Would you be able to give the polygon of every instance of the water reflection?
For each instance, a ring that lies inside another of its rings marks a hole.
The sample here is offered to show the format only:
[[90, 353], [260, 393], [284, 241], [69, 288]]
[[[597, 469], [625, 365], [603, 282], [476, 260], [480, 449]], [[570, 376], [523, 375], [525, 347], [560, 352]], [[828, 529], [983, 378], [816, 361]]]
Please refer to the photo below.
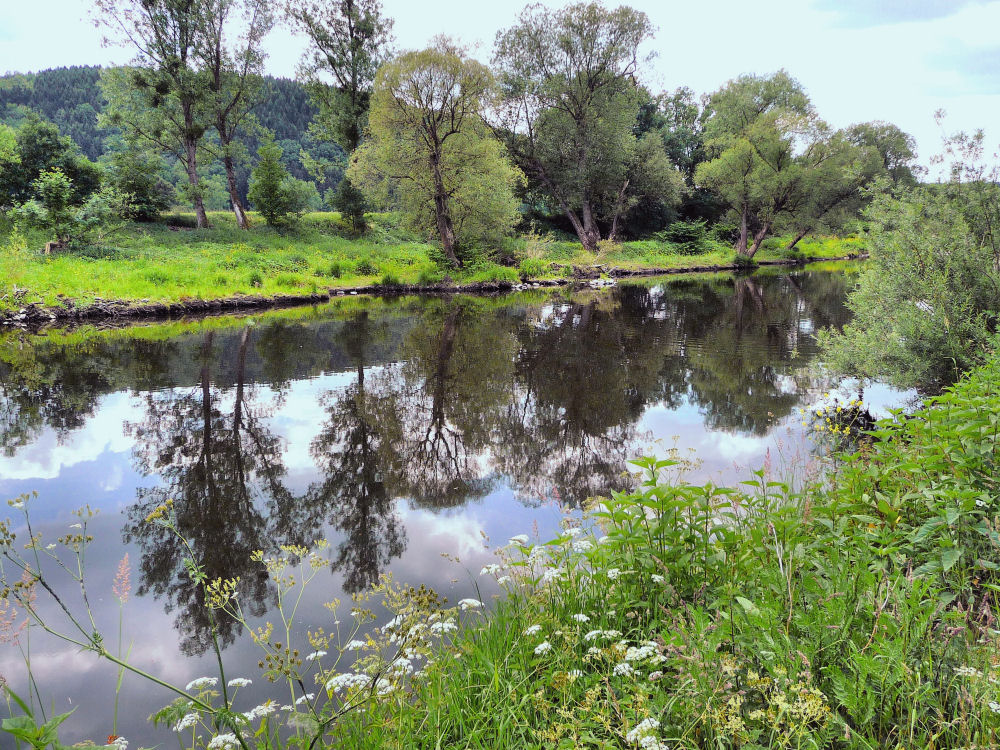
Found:
[[[676, 424], [652, 428], [643, 421], [653, 408], [671, 414], [696, 408], [704, 430], [763, 437], [792, 412], [812, 384], [806, 367], [815, 355], [814, 331], [846, 322], [844, 274], [804, 272], [623, 285], [606, 292], [535, 292], [500, 298], [346, 299], [318, 309], [268, 313], [249, 326], [245, 320], [215, 320], [113, 331], [89, 329], [40, 337], [9, 333], [0, 338], [0, 445], [11, 463], [49, 432], [67, 442], [102, 409], [103, 397], [127, 391], [135, 407], [123, 426], [136, 476], [122, 526], [123, 540], [141, 551], [141, 589], [173, 614], [182, 653], [201, 654], [210, 643], [201, 594], [188, 583], [175, 540], [143, 520], [154, 506], [173, 498], [181, 531], [190, 539], [209, 576], [239, 577], [244, 610], [261, 616], [275, 597], [262, 571], [250, 562], [250, 552], [332, 536], [331, 566], [345, 594], [364, 590], [406, 552], [410, 541], [399, 506], [443, 514], [502, 490], [529, 506], [551, 498], [569, 507], [627, 484], [626, 463], [654, 439], [673, 436]], [[293, 418], [311, 427], [307, 442], [289, 437], [286, 423]], [[236, 634], [232, 623], [222, 623], [222, 641], [229, 644]], [[0, 491], [16, 489], [0, 475]]]

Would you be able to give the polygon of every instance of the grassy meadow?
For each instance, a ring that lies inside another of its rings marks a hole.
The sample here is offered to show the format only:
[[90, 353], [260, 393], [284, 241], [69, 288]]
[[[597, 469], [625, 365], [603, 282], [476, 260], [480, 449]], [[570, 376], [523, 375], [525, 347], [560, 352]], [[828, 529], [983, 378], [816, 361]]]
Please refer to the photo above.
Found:
[[[43, 254], [44, 236], [10, 232], [0, 236], [0, 310], [15, 309], [29, 303], [55, 305], [67, 298], [82, 306], [98, 300], [173, 302], [189, 299], [209, 300], [240, 295], [273, 296], [322, 292], [335, 288], [380, 284], [388, 286], [528, 280], [571, 275], [573, 267], [596, 267], [605, 272], [611, 269], [680, 268], [733, 263], [734, 255], [730, 247], [711, 239], [694, 254], [684, 246], [649, 240], [611, 245], [598, 254], [585, 252], [579, 243], [531, 235], [511, 240], [487, 253], [469, 253], [464, 268], [446, 271], [438, 248], [402, 226], [398, 217], [390, 214], [370, 215], [368, 231], [356, 238], [336, 213], [308, 213], [294, 230], [280, 231], [267, 227], [257, 216], [254, 228], [247, 232], [238, 231], [229, 212], [211, 213], [212, 229], [190, 229], [191, 215], [173, 214], [154, 224], [131, 224], [102, 247]], [[759, 260], [806, 256], [820, 258], [839, 257], [861, 250], [860, 239], [823, 238], [802, 241], [794, 254], [783, 249], [788, 240], [774, 237], [758, 255]]]

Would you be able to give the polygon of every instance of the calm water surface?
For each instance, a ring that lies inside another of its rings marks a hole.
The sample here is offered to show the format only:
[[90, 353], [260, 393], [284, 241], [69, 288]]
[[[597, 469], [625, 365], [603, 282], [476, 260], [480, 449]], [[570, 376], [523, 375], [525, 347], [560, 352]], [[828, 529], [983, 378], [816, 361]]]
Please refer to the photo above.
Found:
[[[157, 504], [172, 498], [183, 530], [211, 576], [241, 576], [240, 594], [245, 610], [264, 618], [275, 591], [250, 558], [251, 551], [328, 538], [331, 560], [301, 612], [302, 629], [330, 624], [322, 602], [363, 590], [388, 570], [402, 581], [429, 584], [453, 600], [476, 592], [469, 573], [494, 560], [489, 548], [518, 533], [549, 535], [558, 525], [561, 510], [576, 508], [588, 497], [628, 486], [627, 460], [645, 452], [695, 449], [701, 464], [690, 477], [734, 480], [744, 468], [806, 459], [810, 449], [797, 413], [834, 385], [815, 368], [815, 331], [847, 321], [844, 297], [852, 278], [840, 272], [805, 272], [629, 284], [598, 292], [537, 291], [496, 298], [342, 298], [324, 307], [111, 330], [87, 328], [35, 336], [0, 334], [0, 500], [37, 490], [31, 509], [38, 530], [51, 542], [77, 520], [70, 512], [86, 502], [99, 511], [88, 561], [89, 585], [100, 624], [113, 637], [119, 612], [110, 585], [123, 554], [131, 561], [133, 594], [126, 608], [126, 640], [138, 665], [179, 684], [212, 671], [206, 618], [171, 537], [143, 520]], [[31, 662], [46, 704], [61, 712], [77, 706], [62, 741], [102, 740], [110, 731], [114, 670], [75, 650], [32, 632]], [[170, 699], [163, 691], [126, 676], [118, 730], [136, 746], [171, 740], [144, 719]], [[255, 678], [245, 709], [271, 694], [256, 668], [259, 655], [234, 627], [223, 625], [229, 675]], [[0, 673], [26, 693], [24, 663], [16, 645], [0, 644]], [[888, 403], [899, 396], [878, 388], [868, 396]], [[442, 559], [441, 552], [460, 557], [461, 566]]]

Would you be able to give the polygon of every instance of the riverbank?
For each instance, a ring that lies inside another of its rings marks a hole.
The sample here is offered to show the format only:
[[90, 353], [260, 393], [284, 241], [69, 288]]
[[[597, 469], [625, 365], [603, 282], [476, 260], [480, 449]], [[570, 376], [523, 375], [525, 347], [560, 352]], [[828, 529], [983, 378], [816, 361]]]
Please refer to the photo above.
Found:
[[833, 446], [862, 448], [829, 464], [824, 478], [797, 491], [766, 465], [738, 487], [690, 486], [677, 478], [684, 466], [675, 461], [637, 460], [646, 480], [636, 493], [603, 500], [581, 518], [567, 518], [557, 539], [514, 537], [500, 550], [497, 562], [479, 574], [505, 592], [488, 616], [470, 619], [407, 691], [372, 700], [362, 713], [345, 715], [336, 733], [343, 746], [371, 748], [444, 747], [597, 747], [702, 750], [719, 747], [902, 748], [996, 747], [1000, 734], [1000, 699], [995, 589], [998, 582], [995, 474], [997, 467], [994, 398], [1000, 383], [1000, 357], [908, 417], [881, 422], [871, 438], [857, 439], [858, 404], [830, 402], [802, 418]]
[[[195, 230], [184, 227], [186, 216], [172, 217], [161, 224], [131, 226], [108, 248], [42, 255], [42, 238], [10, 235], [0, 250], [0, 323], [28, 325], [56, 321], [159, 317], [316, 303], [340, 294], [403, 292], [411, 293], [504, 292], [525, 283], [555, 287], [600, 278], [738, 269], [731, 251], [715, 243], [707, 243], [705, 252], [692, 256], [676, 245], [649, 241], [622, 243], [599, 255], [584, 252], [578, 243], [519, 238], [501, 251], [514, 266], [473, 258], [463, 270], [443, 272], [436, 248], [400, 227], [395, 216], [372, 216], [370, 230], [360, 238], [351, 237], [336, 214], [309, 214], [295, 233], [281, 233], [262, 226], [243, 233], [230, 226], [230, 215], [212, 215], [215, 229]], [[784, 252], [779, 239], [769, 244], [756, 259], [760, 264], [794, 265], [809, 261], [856, 257], [864, 251], [857, 238], [827, 238], [801, 243], [801, 252]]]

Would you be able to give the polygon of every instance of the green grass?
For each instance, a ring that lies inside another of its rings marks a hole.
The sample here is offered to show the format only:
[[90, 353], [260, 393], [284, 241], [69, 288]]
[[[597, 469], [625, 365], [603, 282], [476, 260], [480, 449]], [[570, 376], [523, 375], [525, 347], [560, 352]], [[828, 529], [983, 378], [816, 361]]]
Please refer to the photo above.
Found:
[[[189, 214], [171, 214], [158, 224], [132, 225], [108, 247], [43, 256], [44, 236], [0, 235], [0, 309], [14, 309], [26, 303], [58, 304], [63, 297], [85, 306], [98, 299], [161, 302], [214, 299], [239, 295], [295, 295], [344, 287], [374, 284], [387, 277], [398, 284], [433, 284], [449, 276], [454, 283], [501, 281], [516, 283], [521, 278], [554, 278], [568, 273], [568, 267], [601, 265], [628, 269], [688, 267], [698, 265], [727, 265], [733, 261], [732, 251], [715, 243], [705, 255], [683, 255], [671, 243], [651, 241], [627, 242], [597, 254], [585, 252], [577, 242], [545, 242], [543, 257], [518, 259], [521, 269], [478, 259], [462, 270], [440, 268], [438, 249], [402, 227], [395, 215], [369, 215], [370, 229], [361, 237], [353, 237], [336, 212], [307, 214], [295, 231], [279, 231], [266, 227], [258, 216], [251, 232], [237, 230], [229, 213], [210, 213], [212, 228], [203, 230], [175, 226], [193, 223]], [[840, 256], [857, 246], [854, 239], [827, 238], [809, 243], [800, 243], [805, 254], [826, 257]], [[782, 250], [769, 248], [759, 254], [760, 259], [782, 257]], [[524, 239], [509, 242], [515, 254], [524, 254]]]

